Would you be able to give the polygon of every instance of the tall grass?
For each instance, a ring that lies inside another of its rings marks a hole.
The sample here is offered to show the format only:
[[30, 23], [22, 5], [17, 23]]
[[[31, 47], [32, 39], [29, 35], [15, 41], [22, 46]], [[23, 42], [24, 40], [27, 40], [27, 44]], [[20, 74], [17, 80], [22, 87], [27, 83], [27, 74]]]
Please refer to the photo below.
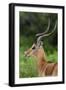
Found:
[[33, 57], [26, 57], [22, 54], [20, 54], [19, 69], [20, 74], [20, 78], [23, 77], [37, 77], [37, 70], [36, 59]]

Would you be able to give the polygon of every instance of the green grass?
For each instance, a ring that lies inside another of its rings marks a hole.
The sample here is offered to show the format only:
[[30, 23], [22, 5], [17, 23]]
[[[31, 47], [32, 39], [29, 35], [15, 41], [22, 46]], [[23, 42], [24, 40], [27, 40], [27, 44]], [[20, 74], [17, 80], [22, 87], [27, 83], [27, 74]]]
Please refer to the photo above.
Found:
[[24, 56], [24, 55], [20, 53], [20, 57], [19, 66], [20, 78], [23, 77], [23, 78], [26, 77], [37, 77], [37, 70], [36, 59], [33, 57], [29, 57], [29, 58]]
[[[28, 38], [28, 39], [24, 37], [21, 37], [20, 39], [20, 43], [19, 56], [19, 76], [20, 78], [24, 78], [28, 77], [26, 78], [31, 77], [37, 77], [38, 76], [37, 69], [36, 58], [32, 57], [28, 57], [30, 58], [24, 56], [24, 51], [31, 47], [31, 46], [33, 42], [33, 38], [29, 37]], [[48, 61], [57, 62], [58, 58], [57, 49], [53, 47], [50, 46], [52, 45], [47, 44], [43, 46], [45, 47], [44, 48], [46, 52], [47, 59]], [[30, 44], [29, 42], [30, 40]]]
[[52, 54], [47, 55], [47, 60], [53, 62], [57, 62], [58, 58], [57, 50], [56, 52], [55, 50]]

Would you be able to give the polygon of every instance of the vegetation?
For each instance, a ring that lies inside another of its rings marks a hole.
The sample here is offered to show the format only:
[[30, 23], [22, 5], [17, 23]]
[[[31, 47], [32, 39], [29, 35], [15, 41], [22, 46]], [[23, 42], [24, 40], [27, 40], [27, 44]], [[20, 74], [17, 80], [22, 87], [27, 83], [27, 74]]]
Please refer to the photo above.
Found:
[[[51, 23], [51, 24], [49, 32], [51, 32], [52, 28], [53, 29], [55, 22], [57, 19], [57, 14], [45, 13], [44, 14], [40, 13], [34, 13], [24, 12], [20, 12], [19, 17], [20, 15], [20, 41], [19, 46], [20, 44], [19, 53], [19, 76], [20, 78], [31, 77], [36, 77], [38, 76], [37, 71], [36, 58], [32, 57], [25, 57], [24, 55], [24, 51], [25, 51], [32, 46], [33, 43], [36, 42], [37, 37], [35, 37], [36, 34], [42, 32], [44, 32], [47, 27], [48, 20], [50, 17]], [[57, 27], [56, 29], [53, 35], [52, 35], [48, 37], [43, 38], [43, 44], [44, 44], [43, 46], [45, 50], [47, 58], [48, 61], [57, 62], [58, 58], [57, 49]]]

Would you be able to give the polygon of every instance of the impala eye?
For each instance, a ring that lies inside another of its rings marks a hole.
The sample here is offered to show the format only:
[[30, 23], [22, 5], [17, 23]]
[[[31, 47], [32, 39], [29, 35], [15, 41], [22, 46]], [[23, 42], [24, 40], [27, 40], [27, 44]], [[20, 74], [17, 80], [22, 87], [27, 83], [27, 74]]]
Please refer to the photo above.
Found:
[[34, 47], [31, 48], [34, 49], [35, 49], [35, 45]]

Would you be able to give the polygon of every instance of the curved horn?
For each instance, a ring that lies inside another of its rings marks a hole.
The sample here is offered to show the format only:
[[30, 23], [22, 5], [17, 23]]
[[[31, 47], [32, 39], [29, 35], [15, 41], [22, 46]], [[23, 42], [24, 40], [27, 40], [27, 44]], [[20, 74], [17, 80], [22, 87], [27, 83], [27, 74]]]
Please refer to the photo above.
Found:
[[43, 35], [38, 37], [37, 42], [37, 44], [40, 43], [40, 42], [43, 37], [51, 35], [53, 33], [54, 33], [55, 30], [57, 25], [57, 20], [54, 27], [54, 29], [52, 30], [53, 31], [47, 34], [45, 34]]
[[40, 36], [43, 35], [49, 31], [50, 25], [50, 18], [48, 21], [48, 26], [46, 30], [44, 31], [46, 32], [36, 34], [36, 36]]

